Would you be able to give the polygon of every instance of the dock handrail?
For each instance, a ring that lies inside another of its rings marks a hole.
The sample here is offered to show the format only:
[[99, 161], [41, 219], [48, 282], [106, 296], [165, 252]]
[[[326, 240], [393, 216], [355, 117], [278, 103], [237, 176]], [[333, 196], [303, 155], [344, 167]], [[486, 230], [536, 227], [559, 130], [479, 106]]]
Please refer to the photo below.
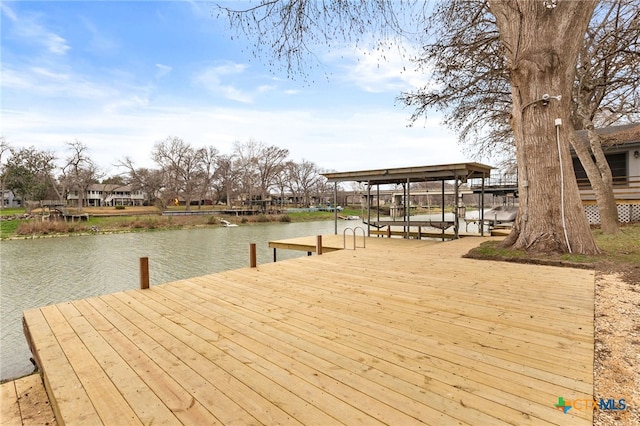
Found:
[[365, 248], [366, 246], [366, 233], [363, 227], [359, 226], [357, 226], [353, 228], [349, 227], [345, 228], [343, 232], [343, 249], [347, 249], [346, 244], [346, 237], [347, 231], [349, 231], [353, 232], [353, 250], [356, 250], [357, 246], [356, 237], [357, 230], [359, 229], [362, 231], [363, 243], [362, 247], [360, 248]]

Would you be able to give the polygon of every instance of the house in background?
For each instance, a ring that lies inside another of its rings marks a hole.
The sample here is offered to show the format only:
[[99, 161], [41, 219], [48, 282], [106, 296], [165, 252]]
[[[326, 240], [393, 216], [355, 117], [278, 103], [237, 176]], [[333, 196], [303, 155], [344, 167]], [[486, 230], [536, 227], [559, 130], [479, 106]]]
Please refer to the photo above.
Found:
[[[619, 221], [625, 223], [633, 221], [640, 221], [640, 124], [635, 123], [626, 125], [612, 126], [595, 130], [603, 138], [603, 149], [611, 170], [613, 178], [613, 191], [617, 204]], [[589, 222], [595, 224], [600, 223], [600, 218], [595, 195], [584, 169], [578, 158], [573, 153], [573, 164], [581, 196]], [[588, 144], [586, 131], [577, 131], [580, 142]]]
[[17, 208], [22, 207], [22, 200], [14, 194], [13, 190], [4, 190], [2, 194], [2, 208]]
[[[138, 190], [133, 190], [131, 186], [127, 185], [103, 184], [91, 184], [84, 195], [83, 200], [83, 207], [135, 206], [143, 206], [147, 198], [146, 194]], [[77, 206], [79, 202], [79, 192], [76, 190], [68, 192], [67, 199], [68, 205], [73, 206]]]

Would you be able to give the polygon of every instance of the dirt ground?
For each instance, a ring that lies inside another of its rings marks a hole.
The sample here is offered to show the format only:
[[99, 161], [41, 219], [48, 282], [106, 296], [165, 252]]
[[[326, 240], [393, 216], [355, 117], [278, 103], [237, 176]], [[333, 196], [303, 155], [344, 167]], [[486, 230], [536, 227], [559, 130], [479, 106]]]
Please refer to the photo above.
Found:
[[594, 374], [594, 396], [597, 400], [601, 398], [624, 399], [627, 407], [625, 411], [594, 411], [594, 426], [625, 425], [640, 425], [640, 280], [636, 280], [635, 274], [622, 274], [598, 272], [596, 276], [595, 301], [595, 351]]

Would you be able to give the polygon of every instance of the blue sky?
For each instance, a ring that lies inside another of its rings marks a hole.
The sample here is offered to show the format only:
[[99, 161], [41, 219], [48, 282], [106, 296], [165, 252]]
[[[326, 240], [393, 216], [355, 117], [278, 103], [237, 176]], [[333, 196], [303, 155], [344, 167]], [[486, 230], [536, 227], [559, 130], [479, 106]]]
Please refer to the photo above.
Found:
[[425, 83], [425, 76], [411, 71], [411, 63], [388, 51], [383, 62], [373, 52], [347, 47], [329, 52], [321, 47], [315, 52], [319, 62], [311, 63], [312, 71], [307, 79], [288, 80], [284, 71], [270, 70], [266, 58], [251, 57], [250, 40], [240, 39], [227, 29], [226, 21], [216, 18], [214, 3], [195, 1], [1, 1], [1, 133], [13, 147], [31, 146], [56, 152], [61, 159], [67, 155], [66, 142], [78, 140], [88, 146], [90, 154], [107, 176], [119, 173], [114, 164], [128, 155], [138, 166], [153, 167], [150, 155], [155, 143], [170, 136], [177, 136], [196, 147], [215, 145], [221, 153], [230, 154], [234, 143], [254, 140], [290, 150], [290, 159], [312, 161], [325, 170], [341, 171], [447, 163], [473, 160], [463, 154], [454, 134], [440, 125], [436, 112], [408, 128], [410, 112], [395, 102], [399, 93]]

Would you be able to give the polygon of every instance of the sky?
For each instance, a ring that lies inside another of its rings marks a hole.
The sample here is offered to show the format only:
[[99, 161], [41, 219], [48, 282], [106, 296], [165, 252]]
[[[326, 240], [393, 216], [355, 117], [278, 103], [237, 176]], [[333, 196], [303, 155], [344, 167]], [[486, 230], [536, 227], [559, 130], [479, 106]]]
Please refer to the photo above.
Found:
[[332, 51], [319, 46], [309, 63], [309, 77], [288, 79], [283, 67], [269, 68], [268, 57], [252, 57], [250, 39], [237, 37], [223, 18], [216, 18], [215, 2], [197, 1], [1, 1], [1, 51], [0, 133], [12, 147], [33, 147], [54, 152], [61, 161], [70, 153], [67, 143], [79, 141], [88, 147], [88, 153], [107, 177], [124, 172], [115, 165], [127, 156], [139, 167], [155, 167], [150, 155], [155, 144], [169, 137], [178, 137], [195, 147], [214, 146], [223, 154], [232, 154], [234, 143], [253, 140], [289, 150], [289, 159], [310, 161], [326, 171], [345, 171], [451, 163], [478, 160], [465, 155], [454, 133], [440, 124], [441, 116], [436, 112], [410, 126], [411, 109], [401, 106], [396, 96], [426, 84], [426, 75], [413, 71], [412, 63], [393, 52], [386, 52], [386, 61], [381, 61], [374, 51], [345, 46]]

